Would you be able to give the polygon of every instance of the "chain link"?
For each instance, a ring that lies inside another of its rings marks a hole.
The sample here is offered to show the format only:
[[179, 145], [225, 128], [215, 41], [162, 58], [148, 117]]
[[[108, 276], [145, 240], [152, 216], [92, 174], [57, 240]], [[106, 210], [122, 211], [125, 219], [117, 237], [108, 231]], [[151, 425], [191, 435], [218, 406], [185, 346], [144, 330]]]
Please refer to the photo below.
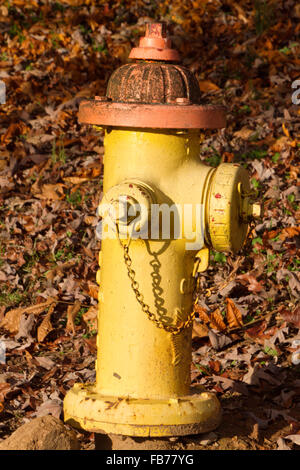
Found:
[[[173, 335], [178, 335], [184, 330], [190, 327], [194, 321], [195, 315], [195, 310], [193, 309], [192, 313], [189, 314], [186, 321], [182, 322], [178, 325], [170, 325], [166, 324], [158, 319], [154, 313], [150, 311], [150, 307], [144, 302], [144, 297], [140, 290], [139, 284], [136, 280], [136, 274], [132, 266], [132, 260], [129, 254], [129, 250], [130, 238], [128, 243], [122, 243], [119, 236], [118, 224], [117, 226], [117, 233], [118, 239], [123, 250], [123, 254], [124, 260], [127, 270], [128, 276], [131, 282], [131, 287], [135, 295], [137, 301], [141, 306], [142, 310], [146, 315], [150, 321], [151, 321], [159, 328], [164, 330]], [[198, 301], [198, 297], [196, 302]]]
[[[119, 228], [117, 223], [116, 226], [116, 231], [119, 242], [123, 250], [123, 254], [124, 260], [127, 270], [128, 276], [131, 282], [131, 287], [135, 295], [136, 299], [141, 306], [143, 312], [147, 315], [148, 319], [154, 323], [158, 328], [163, 329], [173, 335], [178, 335], [185, 329], [189, 328], [193, 323], [196, 314], [195, 309], [198, 303], [198, 297], [197, 295], [193, 305], [193, 310], [187, 317], [186, 321], [182, 322], [178, 325], [168, 325], [156, 318], [156, 315], [151, 311], [149, 306], [144, 301], [144, 297], [140, 290], [139, 284], [136, 280], [136, 274], [132, 266], [132, 260], [129, 254], [129, 245], [131, 240], [130, 236], [128, 243], [122, 243], [119, 234]], [[248, 235], [250, 234], [255, 226], [255, 221], [250, 221]], [[244, 250], [249, 247], [249, 240], [250, 242], [250, 246], [252, 241], [251, 237], [248, 237]], [[212, 289], [206, 289], [205, 296], [210, 296]]]

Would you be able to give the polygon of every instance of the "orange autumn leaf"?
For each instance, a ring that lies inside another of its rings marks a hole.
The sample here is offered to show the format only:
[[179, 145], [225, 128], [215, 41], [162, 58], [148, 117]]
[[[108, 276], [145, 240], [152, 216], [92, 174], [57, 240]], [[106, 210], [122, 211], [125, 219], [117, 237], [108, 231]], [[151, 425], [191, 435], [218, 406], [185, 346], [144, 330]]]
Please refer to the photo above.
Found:
[[279, 236], [280, 239], [284, 241], [287, 238], [292, 238], [300, 234], [300, 227], [292, 226], [290, 227], [285, 227], [281, 232]]
[[217, 308], [214, 312], [211, 313], [210, 318], [210, 325], [211, 327], [220, 331], [222, 331], [226, 329], [226, 326], [223, 319], [220, 309]]
[[272, 239], [276, 237], [278, 235], [279, 231], [277, 228], [276, 230], [272, 230], [267, 233], [266, 236], [267, 239]]
[[215, 91], [219, 91], [220, 89], [217, 85], [212, 82], [208, 80], [200, 80], [199, 83], [200, 91], [204, 92]]
[[284, 133], [286, 137], [290, 138], [290, 134], [288, 129], [286, 127], [284, 123], [282, 123], [282, 125], [283, 133]]
[[226, 299], [227, 303], [227, 308], [226, 317], [228, 322], [229, 328], [234, 328], [242, 326], [243, 324], [242, 316], [240, 311], [235, 304], [231, 299], [228, 298]]
[[203, 321], [205, 323], [209, 323], [210, 321], [210, 319], [204, 308], [198, 305], [195, 305], [194, 308], [195, 312], [197, 312], [199, 316], [199, 319]]
[[99, 289], [98, 285], [92, 282], [88, 282], [88, 292], [91, 297], [97, 300], [98, 298], [98, 293]]

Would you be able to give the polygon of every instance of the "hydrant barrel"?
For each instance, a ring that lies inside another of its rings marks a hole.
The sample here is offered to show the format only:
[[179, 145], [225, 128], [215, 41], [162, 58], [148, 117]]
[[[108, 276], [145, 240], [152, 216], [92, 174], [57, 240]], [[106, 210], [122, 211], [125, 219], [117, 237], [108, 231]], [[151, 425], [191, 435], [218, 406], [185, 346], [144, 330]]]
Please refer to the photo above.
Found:
[[129, 56], [136, 61], [122, 66], [113, 73], [108, 84], [106, 97], [83, 101], [80, 106], [79, 119], [81, 123], [102, 125], [105, 129], [104, 148], [104, 193], [98, 211], [101, 218], [101, 248], [97, 278], [99, 285], [99, 304], [96, 373], [96, 382], [92, 384], [76, 384], [66, 395], [64, 403], [65, 421], [92, 432], [120, 434], [145, 437], [186, 435], [209, 431], [217, 427], [221, 418], [221, 408], [215, 394], [196, 386], [191, 387], [190, 371], [191, 361], [191, 335], [194, 317], [193, 298], [195, 275], [206, 269], [209, 259], [209, 249], [239, 251], [246, 239], [249, 221], [260, 211], [253, 205], [248, 173], [237, 164], [222, 164], [216, 169], [203, 164], [199, 159], [200, 129], [225, 127], [225, 109], [221, 106], [202, 105], [198, 82], [189, 70], [178, 64], [179, 56], [172, 46], [163, 24], [148, 25], [146, 35]]

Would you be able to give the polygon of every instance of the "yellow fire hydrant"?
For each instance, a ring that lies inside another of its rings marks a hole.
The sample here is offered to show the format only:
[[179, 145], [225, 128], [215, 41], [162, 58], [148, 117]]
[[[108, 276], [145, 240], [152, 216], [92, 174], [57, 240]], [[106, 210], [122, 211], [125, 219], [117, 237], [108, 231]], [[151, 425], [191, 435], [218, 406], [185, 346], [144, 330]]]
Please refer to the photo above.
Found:
[[238, 251], [244, 243], [251, 218], [259, 215], [259, 206], [251, 203], [249, 178], [246, 170], [237, 164], [223, 163], [216, 169], [201, 163], [199, 157], [200, 129], [225, 128], [225, 109], [220, 106], [200, 105], [201, 96], [197, 80], [189, 70], [178, 64], [179, 58], [177, 51], [172, 48], [163, 23], [147, 25], [146, 36], [141, 38], [139, 47], [133, 49], [129, 57], [134, 60], [116, 70], [109, 80], [106, 96], [84, 101], [80, 104], [79, 119], [81, 123], [99, 125], [105, 128], [104, 195], [99, 207], [99, 214], [102, 218], [101, 235], [102, 241], [97, 278], [99, 285], [99, 305], [96, 371], [96, 384], [77, 384], [67, 393], [64, 403], [65, 421], [94, 433], [109, 433], [143, 437], [187, 435], [210, 431], [219, 425], [221, 413], [220, 404], [214, 394], [190, 385], [191, 347], [191, 336], [194, 317], [193, 300], [194, 281], [197, 274], [208, 268], [210, 248], [220, 251]]

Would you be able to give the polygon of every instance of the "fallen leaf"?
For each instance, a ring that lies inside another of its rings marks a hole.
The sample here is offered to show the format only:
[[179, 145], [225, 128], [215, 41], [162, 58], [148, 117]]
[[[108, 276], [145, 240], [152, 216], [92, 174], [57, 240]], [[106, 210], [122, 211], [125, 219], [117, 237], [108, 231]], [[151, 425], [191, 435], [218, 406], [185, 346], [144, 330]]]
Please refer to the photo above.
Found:
[[238, 275], [237, 278], [239, 280], [243, 283], [242, 284], [246, 285], [249, 291], [257, 293], [262, 291], [263, 289], [263, 282], [258, 282], [254, 276], [250, 274], [247, 273], [247, 274]]
[[205, 323], [209, 324], [210, 320], [210, 319], [204, 308], [197, 304], [193, 306], [196, 313], [197, 312], [199, 316], [199, 319], [203, 321]]
[[67, 187], [66, 186], [60, 183], [56, 183], [58, 184], [44, 184], [42, 187], [42, 192], [38, 194], [35, 194], [35, 197], [42, 199], [56, 200], [60, 200], [64, 199], [65, 196], [63, 188]]
[[279, 236], [280, 239], [284, 241], [284, 240], [288, 238], [292, 238], [296, 236], [300, 235], [300, 227], [299, 227], [293, 226], [295, 227], [284, 227]]
[[62, 400], [56, 399], [52, 399], [54, 400], [48, 400], [38, 407], [36, 412], [35, 415], [37, 417], [49, 415], [49, 414], [59, 419], [62, 411]]
[[284, 309], [280, 311], [280, 316], [287, 322], [295, 326], [295, 327], [300, 329], [300, 307], [295, 307], [297, 308], [292, 312], [288, 310]]
[[20, 323], [21, 318], [24, 313], [31, 314], [31, 313], [37, 315], [41, 313], [52, 304], [55, 302], [55, 299], [49, 298], [46, 302], [31, 306], [25, 307], [21, 307], [8, 311], [5, 316], [0, 325], [2, 327], [9, 331], [9, 332], [14, 334], [18, 333], [19, 329]]
[[73, 305], [68, 306], [67, 313], [67, 320], [66, 329], [67, 331], [71, 331], [74, 335], [75, 331], [75, 322], [74, 324], [75, 318], [81, 307], [81, 303], [77, 300]]
[[84, 322], [85, 322], [90, 332], [91, 331], [97, 331], [98, 329], [98, 324], [97, 320], [98, 314], [98, 307], [96, 306], [91, 306], [88, 311], [84, 313], [82, 317]]
[[216, 350], [220, 350], [224, 347], [232, 343], [232, 339], [227, 336], [221, 333], [213, 332], [215, 331], [210, 330], [208, 334], [212, 347]]
[[50, 306], [50, 307], [46, 315], [37, 330], [37, 338], [38, 342], [42, 342], [45, 338], [53, 329], [51, 322], [51, 316], [53, 312], [56, 305], [56, 303], [55, 303]]
[[290, 138], [290, 134], [284, 123], [282, 123], [282, 128], [284, 133], [286, 137]]
[[31, 334], [30, 334], [33, 328], [35, 321], [34, 314], [30, 314], [30, 315], [23, 314], [21, 317], [18, 332], [15, 338], [17, 340], [23, 337], [25, 337], [25, 338], [33, 341]]
[[284, 439], [288, 439], [290, 440], [297, 445], [300, 446], [300, 434], [294, 434], [286, 436], [285, 435]]
[[200, 80], [199, 83], [200, 91], [205, 92], [215, 91], [219, 91], [220, 89], [217, 85], [212, 82], [208, 80]]
[[247, 140], [255, 131], [251, 129], [246, 128], [248, 127], [244, 127], [238, 131], [235, 132], [234, 135], [236, 137], [242, 138], [243, 140]]
[[88, 348], [92, 354], [93, 354], [97, 353], [96, 336], [91, 337], [93, 338], [84, 338], [84, 342], [87, 344]]
[[91, 178], [79, 177], [76, 176], [72, 177], [65, 177], [64, 180], [66, 182], [72, 183], [74, 185], [78, 185], [91, 180]]
[[259, 440], [259, 423], [257, 422], [255, 423], [254, 423], [252, 431], [249, 435], [249, 437], [257, 441]]
[[47, 370], [51, 370], [55, 364], [49, 357], [41, 356], [37, 356], [36, 355], [35, 360], [38, 364], [40, 366]]
[[99, 287], [96, 283], [90, 282], [88, 282], [88, 292], [91, 297], [97, 300], [98, 300], [98, 295]]
[[206, 337], [208, 334], [208, 328], [207, 326], [200, 323], [194, 321], [193, 325], [192, 334], [192, 338], [199, 338]]
[[210, 324], [211, 328], [213, 328], [217, 330], [222, 331], [226, 329], [226, 326], [224, 322], [223, 318], [221, 314], [220, 309], [216, 309], [215, 311], [211, 313], [210, 318]]
[[277, 441], [278, 450], [291, 450], [291, 448], [286, 444], [284, 439], [280, 437]]
[[242, 326], [243, 324], [242, 315], [240, 311], [235, 304], [230, 298], [226, 298], [227, 304], [227, 308], [226, 317], [228, 322], [229, 328], [233, 328]]

